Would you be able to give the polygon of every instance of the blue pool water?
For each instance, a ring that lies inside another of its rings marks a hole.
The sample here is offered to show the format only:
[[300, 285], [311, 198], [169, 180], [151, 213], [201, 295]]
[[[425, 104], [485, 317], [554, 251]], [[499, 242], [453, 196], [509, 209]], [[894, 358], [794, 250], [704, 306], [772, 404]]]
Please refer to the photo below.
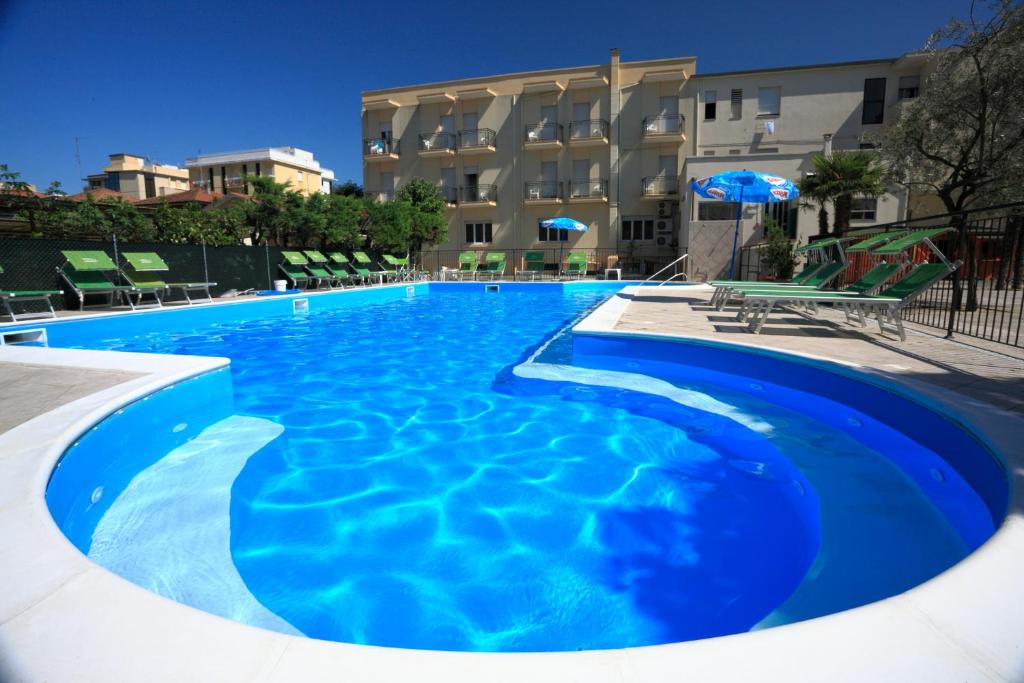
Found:
[[[667, 377], [667, 369], [602, 355], [573, 360], [570, 336], [561, 336], [537, 357], [539, 372], [515, 371], [557, 331], [608, 296], [607, 292], [551, 289], [493, 294], [452, 290], [315, 313], [112, 338], [96, 335], [78, 345], [104, 349], [223, 356], [231, 358], [234, 405], [201, 435], [142, 468], [123, 492], [76, 543], [102, 564], [158, 592], [236, 619], [311, 637], [375, 645], [474, 651], [550, 651], [638, 646], [723, 635], [824, 614], [897, 593], [957, 562], [991, 532], [992, 522], [978, 496], [935, 454], [860, 416], [841, 418], [872, 433], [859, 435], [759, 394], [704, 377]], [[889, 447], [940, 473], [943, 487], [931, 492], [889, 458]], [[101, 428], [67, 454], [69, 463], [94, 440], [106, 438]]]

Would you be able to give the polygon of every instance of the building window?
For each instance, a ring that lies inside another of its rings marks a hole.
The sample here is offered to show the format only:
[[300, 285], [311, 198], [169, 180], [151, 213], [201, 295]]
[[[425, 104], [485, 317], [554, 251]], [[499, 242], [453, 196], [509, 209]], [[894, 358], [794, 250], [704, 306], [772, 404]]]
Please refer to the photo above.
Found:
[[869, 150], [876, 149], [876, 145], [874, 143], [866, 142], [860, 142], [859, 145], [859, 149], [864, 150]]
[[540, 222], [538, 225], [538, 241], [543, 242], [565, 242], [568, 238], [568, 230], [565, 229], [549, 228], [544, 227]]
[[304, 179], [304, 175], [302, 171], [298, 171], [297, 174], [297, 180], [301, 183]]
[[778, 116], [780, 112], [781, 96], [781, 87], [777, 86], [771, 87], [762, 87], [758, 89], [758, 116]]
[[485, 244], [493, 242], [492, 226], [492, 222], [483, 222], [479, 223], [466, 223], [466, 242], [469, 244]]
[[120, 181], [119, 172], [113, 171], [107, 173], [104, 179], [104, 187], [111, 190], [120, 192]]
[[622, 219], [622, 241], [650, 240], [654, 239], [654, 218], [643, 218], [641, 219]]
[[731, 118], [734, 120], [742, 118], [742, 107], [743, 93], [742, 89], [732, 89], [730, 97], [731, 113]]
[[854, 197], [851, 202], [850, 220], [875, 220], [877, 208], [877, 198], [873, 197]]
[[780, 202], [769, 202], [764, 205], [764, 215], [766, 219], [772, 219], [783, 231], [785, 235], [791, 239], [795, 239], [797, 234], [797, 220], [798, 206], [797, 202], [787, 201]]
[[865, 79], [864, 86], [862, 120], [862, 124], [879, 124], [883, 123], [886, 82], [886, 78], [872, 78]]
[[716, 120], [717, 96], [717, 90], [707, 90], [704, 94], [704, 120]]
[[261, 174], [261, 167], [260, 162], [256, 162], [255, 165], [255, 176], [259, 177]]
[[901, 76], [898, 85], [898, 99], [900, 100], [917, 98], [919, 94], [920, 78], [919, 74], [911, 76]]
[[724, 202], [708, 201], [698, 203], [698, 220], [704, 221], [721, 220], [735, 220], [737, 211], [738, 204], [734, 202]]
[[155, 183], [155, 177], [151, 174], [144, 174], [144, 198], [156, 197], [157, 195]]

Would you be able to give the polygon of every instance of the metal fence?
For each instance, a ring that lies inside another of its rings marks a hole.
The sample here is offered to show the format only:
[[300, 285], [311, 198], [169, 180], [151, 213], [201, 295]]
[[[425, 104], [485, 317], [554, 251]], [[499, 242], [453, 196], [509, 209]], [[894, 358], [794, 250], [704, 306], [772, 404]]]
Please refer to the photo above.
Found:
[[[645, 279], [653, 275], [676, 259], [678, 255], [671, 250], [643, 247], [630, 248], [625, 245], [619, 248], [567, 248], [550, 247], [534, 249], [509, 249], [469, 248], [462, 250], [426, 250], [418, 260], [420, 267], [429, 272], [437, 279], [447, 279], [452, 272], [459, 270], [459, 253], [474, 252], [478, 254], [478, 261], [482, 263], [487, 253], [502, 253], [505, 258], [505, 270], [501, 278], [513, 280], [524, 268], [525, 253], [530, 252], [544, 252], [545, 271], [538, 275], [526, 275], [526, 279], [555, 278], [565, 269], [565, 262], [570, 251], [587, 254], [587, 275], [593, 277], [604, 277], [606, 269], [618, 269], [622, 279]], [[685, 263], [679, 263], [658, 275], [658, 279], [667, 279], [685, 270]]]
[[[887, 232], [948, 226], [954, 229], [932, 241], [950, 261], [961, 260], [963, 264], [954, 273], [934, 285], [916, 299], [904, 314], [904, 319], [946, 331], [949, 337], [959, 334], [1017, 347], [1024, 347], [1024, 216], [1024, 202], [952, 214], [939, 214], [875, 226], [870, 230]], [[762, 245], [752, 245], [741, 250], [738, 274], [741, 279], [763, 279], [766, 275], [761, 263]], [[849, 266], [835, 285], [840, 288], [856, 280], [872, 267], [873, 262], [869, 254], [852, 254], [849, 259]], [[907, 256], [908, 265], [936, 259], [926, 246], [917, 246]]]

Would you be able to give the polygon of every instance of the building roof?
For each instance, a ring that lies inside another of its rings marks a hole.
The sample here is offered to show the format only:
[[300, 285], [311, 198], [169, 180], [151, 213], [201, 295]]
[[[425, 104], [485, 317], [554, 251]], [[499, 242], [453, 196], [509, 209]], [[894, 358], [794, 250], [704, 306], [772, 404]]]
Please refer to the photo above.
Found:
[[73, 201], [80, 202], [85, 201], [90, 195], [94, 200], [107, 199], [118, 199], [130, 203], [134, 203], [135, 199], [128, 195], [103, 187], [95, 188], [86, 189], [79, 193], [67, 196], [66, 199]]
[[181, 192], [173, 193], [161, 196], [138, 200], [134, 203], [138, 206], [156, 206], [164, 202], [172, 205], [190, 203], [211, 204], [223, 196], [220, 192], [209, 192], [196, 186], [195, 188]]
[[294, 147], [264, 147], [255, 149], [224, 152], [200, 155], [193, 158], [186, 159], [186, 167], [190, 169], [204, 168], [210, 166], [233, 164], [247, 162], [270, 161], [322, 174], [326, 171], [333, 176], [333, 171], [323, 168], [311, 152]]

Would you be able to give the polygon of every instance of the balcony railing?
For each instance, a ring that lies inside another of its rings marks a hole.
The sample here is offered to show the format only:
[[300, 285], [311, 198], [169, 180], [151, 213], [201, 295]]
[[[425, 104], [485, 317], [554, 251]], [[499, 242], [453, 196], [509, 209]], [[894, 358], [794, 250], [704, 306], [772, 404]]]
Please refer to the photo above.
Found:
[[371, 139], [364, 139], [364, 156], [376, 156], [399, 155], [399, 141], [394, 139], [373, 138]]
[[458, 203], [458, 187], [447, 185], [441, 185], [440, 189], [445, 200], [446, 204], [453, 205]]
[[647, 117], [643, 119], [642, 128], [642, 134], [644, 137], [657, 135], [678, 135], [684, 131], [685, 118], [681, 115], [676, 115], [666, 116], [661, 115]]
[[459, 131], [459, 148], [464, 150], [467, 149], [492, 148], [496, 146], [496, 131], [489, 129], [484, 128], [480, 129], [468, 129]]
[[526, 140], [527, 144], [533, 143], [552, 142], [561, 142], [563, 134], [563, 128], [561, 124], [555, 123], [534, 123], [526, 125], [525, 130]]
[[477, 185], [469, 185], [460, 187], [460, 203], [489, 203], [497, 201], [497, 186], [492, 184], [479, 184]]
[[570, 128], [570, 140], [604, 139], [608, 137], [608, 122], [603, 120], [598, 119], [596, 120], [590, 120], [572, 121]]
[[418, 149], [423, 152], [438, 151], [449, 151], [454, 152], [456, 148], [456, 134], [448, 132], [433, 132], [435, 133], [419, 134], [419, 140]]
[[562, 183], [558, 181], [537, 181], [525, 183], [525, 193], [524, 198], [528, 200], [561, 199]]
[[570, 184], [570, 199], [607, 199], [607, 181], [603, 179], [591, 179], [589, 180], [572, 181]]
[[661, 176], [644, 177], [642, 180], [642, 195], [645, 196], [657, 197], [674, 195], [678, 194], [679, 183], [678, 176], [674, 175], [663, 175]]

